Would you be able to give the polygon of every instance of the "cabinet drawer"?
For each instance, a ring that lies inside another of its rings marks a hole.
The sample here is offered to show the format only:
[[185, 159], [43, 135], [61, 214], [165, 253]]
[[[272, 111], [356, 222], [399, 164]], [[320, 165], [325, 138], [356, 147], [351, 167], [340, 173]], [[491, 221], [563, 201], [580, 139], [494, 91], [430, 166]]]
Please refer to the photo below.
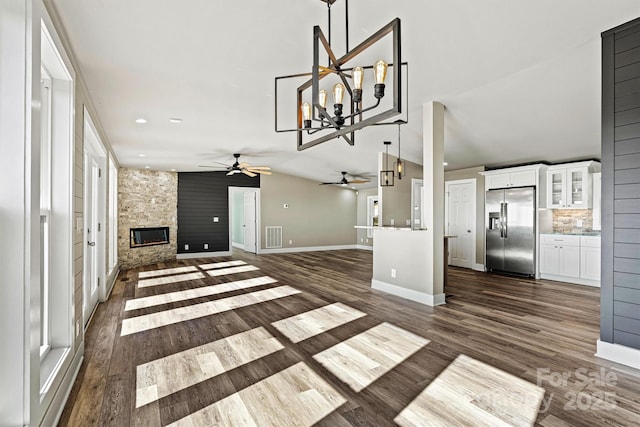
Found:
[[581, 236], [580, 239], [580, 243], [581, 247], [587, 247], [600, 248], [601, 246], [601, 238], [598, 236]]
[[580, 246], [580, 240], [581, 236], [568, 235], [542, 234], [540, 238], [542, 244], [560, 244], [570, 246]]

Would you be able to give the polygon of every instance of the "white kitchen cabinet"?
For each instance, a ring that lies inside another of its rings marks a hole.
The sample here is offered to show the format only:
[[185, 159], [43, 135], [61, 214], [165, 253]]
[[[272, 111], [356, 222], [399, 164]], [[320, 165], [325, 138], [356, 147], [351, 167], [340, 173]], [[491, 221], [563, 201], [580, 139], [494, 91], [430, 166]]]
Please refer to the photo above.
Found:
[[581, 236], [580, 265], [580, 278], [589, 280], [600, 281], [601, 263], [601, 241], [600, 237], [590, 236]]
[[526, 169], [524, 170], [516, 170], [508, 172], [501, 172], [489, 173], [485, 172], [485, 186], [486, 190], [500, 188], [528, 186], [534, 186], [538, 184], [536, 179], [538, 173], [537, 169]]
[[541, 239], [541, 262], [540, 267], [541, 273], [567, 277], [579, 278], [580, 274], [580, 236], [554, 235], [544, 235]]
[[549, 166], [547, 173], [547, 208], [584, 209], [588, 209], [592, 207], [592, 173], [600, 168], [600, 163], [593, 161], [592, 161]]
[[540, 239], [540, 268], [541, 278], [559, 281], [595, 286], [599, 286], [600, 280], [600, 236], [588, 236], [553, 234], [541, 234]]

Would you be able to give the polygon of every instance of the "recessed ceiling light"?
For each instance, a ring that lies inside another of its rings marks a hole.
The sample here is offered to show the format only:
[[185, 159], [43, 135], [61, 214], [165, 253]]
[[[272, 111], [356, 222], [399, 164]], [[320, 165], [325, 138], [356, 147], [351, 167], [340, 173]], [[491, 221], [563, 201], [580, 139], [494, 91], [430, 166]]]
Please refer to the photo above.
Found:
[[146, 157], [146, 155], [144, 154], [139, 154], [138, 157]]
[[181, 123], [183, 120], [180, 118], [171, 118], [169, 119], [170, 123]]
[[447, 162], [443, 162], [443, 166], [447, 166], [449, 164]]
[[174, 172], [177, 170], [174, 168], [172, 168], [171, 171]]
[[145, 169], [150, 169], [150, 166], [145, 166]]
[[139, 118], [134, 121], [139, 124], [143, 124], [147, 123], [147, 120], [143, 118]]

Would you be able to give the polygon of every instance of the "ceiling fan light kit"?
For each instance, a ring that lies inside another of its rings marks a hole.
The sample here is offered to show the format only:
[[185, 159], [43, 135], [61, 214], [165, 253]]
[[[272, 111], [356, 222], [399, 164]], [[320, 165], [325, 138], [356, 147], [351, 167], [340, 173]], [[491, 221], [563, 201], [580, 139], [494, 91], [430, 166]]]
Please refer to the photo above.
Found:
[[[354, 145], [356, 131], [370, 125], [385, 124], [383, 121], [401, 113], [401, 77], [401, 30], [400, 19], [396, 18], [351, 50], [349, 51], [348, 0], [344, 0], [345, 6], [346, 47], [347, 51], [343, 56], [337, 57], [331, 46], [331, 5], [337, 0], [320, 0], [328, 5], [328, 40], [318, 25], [314, 26], [313, 63], [312, 72], [279, 77], [275, 77], [275, 122], [276, 132], [296, 132], [298, 152], [333, 139], [342, 138], [350, 145]], [[312, 77], [297, 88], [297, 125], [295, 129], [279, 129], [277, 116], [278, 106], [278, 81], [284, 79], [299, 78], [306, 76]], [[381, 59], [370, 65], [349, 66], [359, 55], [388, 35], [392, 36], [392, 64]], [[363, 86], [365, 82], [365, 72], [368, 68], [373, 72], [373, 98], [372, 105], [364, 106]], [[331, 87], [333, 98], [333, 115], [327, 111], [328, 91], [321, 86], [322, 79], [334, 74], [340, 80]], [[381, 100], [385, 95], [387, 70], [394, 67], [391, 90], [393, 101], [390, 108], [381, 105]], [[322, 49], [328, 55], [329, 63], [326, 67], [320, 65], [320, 54]], [[310, 141], [308, 135], [319, 135]]]

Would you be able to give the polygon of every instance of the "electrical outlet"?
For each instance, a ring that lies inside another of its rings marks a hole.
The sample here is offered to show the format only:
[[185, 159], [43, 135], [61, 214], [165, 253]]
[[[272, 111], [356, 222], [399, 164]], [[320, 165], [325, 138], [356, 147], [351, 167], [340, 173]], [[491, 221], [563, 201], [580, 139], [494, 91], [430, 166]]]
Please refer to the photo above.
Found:
[[293, 241], [292, 243], [292, 240], [289, 240], [289, 245], [292, 245]]
[[78, 338], [80, 333], [80, 321], [77, 321], [76, 324], [76, 338]]
[[406, 219], [406, 225], [409, 226], [411, 225], [411, 221], [410, 219]]
[[219, 221], [219, 217], [213, 217], [213, 221], [214, 223], [218, 223]]
[[189, 245], [187, 244], [185, 244], [184, 247], [185, 250], [189, 250]]
[[395, 222], [393, 218], [390, 219], [390, 224], [391, 226], [395, 225]]
[[209, 247], [208, 243], [204, 243], [204, 247], [205, 251], [207, 249], [209, 249]]
[[577, 227], [581, 227], [583, 226], [583, 222], [582, 219], [577, 219], [576, 221], [576, 225]]
[[367, 237], [366, 242], [367, 243], [369, 243], [369, 239]]
[[363, 238], [360, 238], [360, 239], [361, 244], [364, 240]]
[[392, 268], [391, 271], [391, 276], [392, 278], [396, 278], [396, 269]]

